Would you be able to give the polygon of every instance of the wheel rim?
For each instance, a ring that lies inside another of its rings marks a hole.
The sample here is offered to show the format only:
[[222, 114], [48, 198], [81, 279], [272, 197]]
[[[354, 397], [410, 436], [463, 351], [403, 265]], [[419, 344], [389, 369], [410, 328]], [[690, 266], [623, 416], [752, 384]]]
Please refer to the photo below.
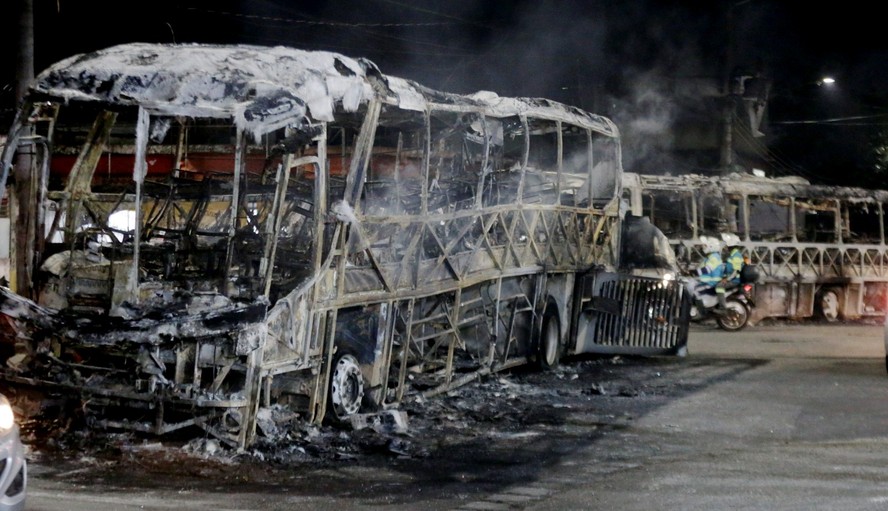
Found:
[[342, 418], [358, 413], [364, 393], [363, 379], [359, 365], [355, 357], [351, 355], [343, 355], [337, 362], [332, 376], [331, 391], [331, 402], [333, 406], [333, 411], [337, 418]]
[[553, 315], [547, 318], [545, 323], [544, 330], [542, 337], [543, 347], [543, 356], [545, 364], [550, 367], [555, 365], [558, 361], [559, 330], [558, 319]]
[[821, 298], [821, 308], [824, 319], [831, 322], [839, 320], [839, 298], [837, 293], [833, 290], [829, 290], [824, 292]]
[[721, 327], [728, 330], [734, 330], [742, 328], [746, 324], [748, 317], [748, 312], [746, 306], [741, 303], [734, 301], [729, 301], [726, 305], [727, 309], [724, 315], [720, 316], [718, 322]]

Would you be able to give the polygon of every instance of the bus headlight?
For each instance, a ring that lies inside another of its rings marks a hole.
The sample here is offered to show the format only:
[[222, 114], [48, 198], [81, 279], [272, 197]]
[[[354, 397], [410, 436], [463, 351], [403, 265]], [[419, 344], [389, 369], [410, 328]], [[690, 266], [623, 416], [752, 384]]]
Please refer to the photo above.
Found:
[[0, 432], [3, 432], [7, 431], [13, 427], [15, 423], [15, 419], [13, 411], [8, 399], [4, 396], [0, 395]]
[[656, 287], [662, 289], [668, 288], [670, 282], [675, 279], [675, 274], [667, 272], [661, 276], [661, 280]]
[[660, 276], [660, 281], [652, 286], [656, 289], [665, 289], [669, 287], [669, 282], [675, 280], [675, 274], [667, 272]]

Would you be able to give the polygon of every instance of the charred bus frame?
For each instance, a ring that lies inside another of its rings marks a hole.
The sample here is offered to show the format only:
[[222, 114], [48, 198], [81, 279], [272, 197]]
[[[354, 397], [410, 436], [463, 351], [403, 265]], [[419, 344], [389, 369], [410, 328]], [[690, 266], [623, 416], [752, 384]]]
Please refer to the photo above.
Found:
[[661, 176], [624, 173], [624, 196], [635, 214], [646, 214], [670, 240], [683, 266], [694, 269], [704, 257], [699, 248], [699, 238], [729, 232], [740, 236], [746, 256], [760, 269], [761, 279], [756, 286], [756, 307], [752, 319], [772, 317], [802, 318], [817, 317], [832, 321], [885, 315], [888, 296], [888, 223], [885, 218], [888, 191], [836, 186], [813, 185], [799, 177], [769, 178], [737, 174], [721, 177], [693, 175]]
[[[0, 306], [7, 323], [2, 379], [8, 383], [76, 393], [95, 425], [162, 434], [194, 425], [239, 448], [253, 442], [260, 409], [283, 405], [316, 422], [332, 416], [342, 421], [365, 411], [393, 407], [411, 394], [434, 395], [487, 374], [523, 364], [555, 365], [564, 354], [592, 353], [683, 353], [687, 336], [687, 303], [679, 285], [619, 273], [621, 156], [618, 129], [608, 119], [546, 100], [504, 98], [485, 92], [467, 96], [448, 94], [381, 73], [373, 63], [336, 54], [275, 47], [130, 44], [74, 57], [48, 68], [37, 79], [12, 128], [3, 157], [3, 179], [13, 173], [18, 239], [13, 290], [0, 289]], [[37, 204], [33, 215], [20, 214], [27, 204]]]

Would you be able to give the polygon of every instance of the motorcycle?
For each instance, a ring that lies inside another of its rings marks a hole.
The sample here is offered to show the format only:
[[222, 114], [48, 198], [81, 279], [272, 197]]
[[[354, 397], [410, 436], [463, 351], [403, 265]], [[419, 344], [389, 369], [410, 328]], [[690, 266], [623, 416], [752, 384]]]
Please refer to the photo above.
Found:
[[714, 318], [719, 327], [727, 331], [737, 331], [743, 329], [747, 324], [752, 310], [755, 306], [753, 295], [754, 285], [750, 283], [742, 283], [726, 290], [725, 303], [725, 309], [718, 308], [718, 300], [714, 288], [710, 287], [694, 293], [690, 313], [690, 321], [699, 322]]

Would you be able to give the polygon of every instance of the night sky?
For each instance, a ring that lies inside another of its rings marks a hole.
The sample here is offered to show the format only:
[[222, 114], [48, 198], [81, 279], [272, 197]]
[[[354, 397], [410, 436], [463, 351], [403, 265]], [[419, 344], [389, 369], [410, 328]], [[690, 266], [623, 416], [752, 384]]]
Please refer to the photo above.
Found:
[[[876, 3], [853, 0], [800, 12], [795, 3], [770, 0], [672, 2], [649, 0], [518, 0], [514, 1], [424, 0], [245, 0], [121, 2], [105, 0], [35, 0], [35, 67], [38, 72], [52, 62], [68, 56], [123, 42], [197, 42], [278, 45], [333, 51], [374, 61], [383, 72], [418, 81], [430, 87], [460, 94], [492, 89], [501, 95], [551, 98], [614, 118], [624, 134], [624, 165], [627, 170], [657, 173], [711, 172], [718, 164], [715, 150], [696, 150], [687, 140], [721, 140], [712, 116], [728, 72], [760, 69], [772, 85], [762, 137], [740, 144], [737, 160], [745, 166], [766, 167], [771, 174], [796, 174], [827, 183], [888, 187], [888, 172], [880, 171], [877, 148], [888, 112], [888, 48], [883, 17]], [[7, 51], [1, 52], [0, 99], [6, 109], [11, 104], [16, 34], [15, 16], [6, 15], [0, 27]], [[826, 72], [837, 78], [837, 85], [828, 89], [815, 83]]]

